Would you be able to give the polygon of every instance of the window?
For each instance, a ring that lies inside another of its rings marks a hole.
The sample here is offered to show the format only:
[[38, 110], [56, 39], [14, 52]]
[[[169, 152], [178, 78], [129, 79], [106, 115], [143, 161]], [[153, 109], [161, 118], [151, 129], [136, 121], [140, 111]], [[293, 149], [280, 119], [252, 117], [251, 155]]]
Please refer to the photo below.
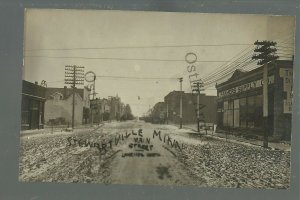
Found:
[[233, 125], [233, 117], [234, 113], [233, 110], [234, 106], [234, 102], [232, 100], [230, 101], [225, 101], [224, 104], [223, 121], [223, 126], [228, 127], [228, 126], [232, 127]]
[[254, 123], [254, 127], [258, 128], [262, 128], [263, 126], [263, 97], [262, 95], [259, 95], [255, 96], [255, 112]]
[[31, 110], [39, 110], [40, 105], [39, 102], [40, 101], [35, 100], [31, 100], [30, 109]]
[[21, 123], [24, 124], [29, 124], [29, 111], [27, 111], [23, 110], [21, 114], [22, 118], [21, 116]]
[[254, 128], [254, 124], [255, 112], [255, 96], [250, 96], [252, 97], [248, 97], [247, 101], [248, 101], [247, 117], [247, 123], [248, 121], [247, 127], [250, 128]]
[[227, 116], [228, 110], [228, 101], [224, 101], [223, 108], [224, 108], [223, 117], [223, 126], [228, 126], [228, 120]]
[[228, 126], [233, 127], [233, 121], [234, 123], [233, 118], [234, 113], [233, 111], [234, 105], [234, 101], [232, 100], [228, 102], [228, 109], [227, 114]]
[[240, 127], [240, 118], [239, 103], [239, 99], [235, 99], [237, 100], [234, 100], [234, 124], [233, 122], [234, 126], [235, 127]]
[[237, 99], [223, 102], [223, 106], [224, 110], [223, 115], [223, 126], [227, 127], [231, 127], [238, 128], [238, 127], [245, 128], [259, 128], [263, 127], [263, 113], [262, 115], [263, 109], [263, 104], [262, 95], [258, 95], [256, 96], [252, 96], [245, 98]]
[[245, 128], [247, 127], [247, 103], [246, 98], [241, 98], [239, 101], [240, 122], [240, 127]]
[[63, 99], [63, 95], [61, 93], [57, 92], [54, 94], [53, 95], [54, 104], [59, 103], [57, 102], [61, 102], [59, 101]]

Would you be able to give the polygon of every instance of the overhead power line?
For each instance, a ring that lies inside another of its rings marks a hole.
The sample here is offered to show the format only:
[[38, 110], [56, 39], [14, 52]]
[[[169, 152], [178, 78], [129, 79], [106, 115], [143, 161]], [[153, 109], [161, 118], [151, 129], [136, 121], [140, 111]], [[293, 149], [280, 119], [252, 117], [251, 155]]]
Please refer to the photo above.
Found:
[[225, 65], [220, 66], [217, 71], [213, 73], [208, 76], [204, 77], [203, 80], [205, 81], [213, 79], [217, 79], [218, 77], [223, 75], [223, 74], [228, 72], [231, 71], [235, 70], [238, 66], [247, 61], [250, 59], [254, 49], [251, 49], [251, 50], [242, 55], [238, 58], [230, 63], [224, 66]]
[[[164, 62], [186, 62], [185, 60], [161, 59], [140, 58], [115, 58], [97, 57], [87, 57], [65, 56], [57, 56], [59, 57], [53, 56], [26, 56], [24, 57], [39, 58], [45, 58], [62, 59], [77, 59], [102, 60], [114, 60], [131, 61], [147, 61]], [[223, 62], [227, 62], [229, 61], [211, 60], [205, 60], [207, 61], [201, 60], [195, 61], [199, 63], [203, 62], [206, 63], [212, 62], [213, 63]]]
[[[230, 59], [231, 60], [227, 63], [225, 63], [218, 67], [213, 71], [208, 74], [204, 77], [203, 76], [203, 80], [206, 80], [212, 77], [213, 77], [220, 72], [224, 70], [229, 66], [240, 59], [243, 56], [242, 54], [250, 48], [252, 46], [248, 46], [248, 47], [240, 52], [232, 58]], [[244, 54], [244, 55], [249, 53], [250, 52], [254, 50], [254, 48], [251, 49], [251, 50]], [[230, 64], [230, 61], [231, 61], [233, 61], [231, 63]], [[235, 60], [233, 59], [236, 59], [234, 58], [238, 58]], [[241, 54], [242, 56], [240, 56]], [[241, 57], [238, 57], [239, 56]]]
[[[141, 77], [125, 76], [95, 76], [98, 77], [107, 79], [112, 79], [114, 80], [119, 79], [136, 80], [161, 80], [159, 81], [164, 80], [176, 80], [176, 81], [180, 78], [178, 77], [179, 78], [173, 77]], [[64, 82], [66, 80], [59, 80], [55, 81], [50, 81], [46, 83]]]
[[111, 78], [126, 79], [134, 79], [149, 80], [178, 80], [179, 78], [180, 77], [176, 78], [162, 77], [140, 77], [124, 76], [98, 76], [96, 77], [107, 78]]
[[[233, 71], [228, 71], [228, 72], [223, 74], [220, 76], [216, 77], [216, 78], [204, 83], [205, 87], [210, 86], [213, 84], [217, 83], [217, 82], [222, 80], [228, 77], [229, 75], [230, 77], [235, 70], [231, 70]], [[249, 65], [250, 64], [251, 64], [255, 62], [257, 61], [251, 60], [247, 62], [237, 68], [238, 69], [242, 69]]]
[[[235, 61], [226, 67], [222, 69], [216, 73], [209, 77], [205, 77], [204, 81], [210, 81], [210, 80], [218, 78], [218, 77], [223, 75], [225, 73], [232, 72], [236, 70], [239, 66], [248, 61], [251, 60], [251, 55], [245, 55], [243, 56], [239, 59], [236, 61]], [[246, 58], [244, 57], [247, 56]]]
[[[235, 69], [239, 69], [252, 70], [258, 67], [256, 61], [248, 58], [239, 64], [234, 67], [231, 68], [231, 70], [226, 70], [224, 73], [220, 74], [214, 74], [212, 79], [211, 79], [204, 83], [205, 87], [205, 88], [214, 84], [219, 81], [224, 79], [231, 75], [234, 71]], [[285, 53], [280, 53], [278, 54], [280, 58], [290, 58], [294, 55], [286, 53]], [[288, 57], [289, 56], [291, 57]]]
[[[235, 60], [224, 67], [226, 68], [221, 68], [220, 70], [215, 73], [210, 75], [210, 77], [206, 77], [205, 79], [206, 81], [204, 82], [205, 88], [212, 85], [218, 81], [222, 80], [230, 76], [235, 70], [239, 68], [243, 68], [250, 64], [254, 62], [256, 62], [251, 59], [251, 54], [253, 53], [254, 49], [254, 48], [249, 51], [245, 53]], [[238, 54], [238, 55], [245, 51], [246, 49], [245, 50]], [[249, 45], [248, 49], [250, 47]], [[236, 57], [235, 55], [234, 59]], [[238, 61], [240, 62], [237, 62]]]
[[165, 48], [169, 48], [192, 47], [213, 47], [232, 46], [240, 46], [253, 45], [251, 44], [242, 44], [234, 43], [230, 44], [231, 43], [227, 44], [192, 44], [174, 45], [159, 45], [141, 46], [125, 46], [107, 47], [83, 47], [65, 48], [46, 48], [28, 49], [24, 51], [61, 51], [80, 50], [97, 50], [116, 49], [140, 49]]
[[[222, 80], [230, 76], [237, 69], [247, 69], [252, 70], [258, 67], [257, 63], [250, 57], [249, 58], [249, 53], [252, 54], [254, 53], [254, 48], [249, 51], [238, 58], [234, 61], [229, 63], [223, 64], [216, 70], [212, 72], [207, 76], [203, 78], [204, 82], [205, 88], [214, 84], [218, 81]], [[278, 49], [279, 49], [278, 56], [281, 58], [288, 58], [293, 57], [293, 52], [287, 50], [293, 49], [287, 46], [286, 47], [288, 41], [292, 40], [293, 35], [291, 35], [281, 40], [278, 40], [280, 45]], [[249, 48], [252, 46], [250, 44], [250, 46], [241, 52], [236, 56], [235, 56], [230, 60], [232, 60], [244, 52]], [[238, 63], [237, 65], [237, 61], [239, 61]]]

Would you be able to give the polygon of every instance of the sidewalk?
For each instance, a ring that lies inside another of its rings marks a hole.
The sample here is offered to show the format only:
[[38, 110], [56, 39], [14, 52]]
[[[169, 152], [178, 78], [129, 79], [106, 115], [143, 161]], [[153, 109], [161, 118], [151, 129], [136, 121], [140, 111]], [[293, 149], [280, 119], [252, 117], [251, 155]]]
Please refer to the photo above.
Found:
[[[226, 140], [232, 142], [245, 144], [248, 145], [263, 146], [263, 141], [259, 140], [251, 139], [246, 139], [242, 137], [238, 137], [233, 135], [228, 134], [226, 139], [226, 135], [222, 133], [214, 133], [210, 130], [207, 131], [207, 136], [205, 130], [200, 130], [200, 132], [201, 136], [210, 137], [212, 137], [218, 139]], [[270, 148], [274, 150], [291, 151], [291, 145], [283, 142], [281, 143], [269, 142], [268, 145]], [[194, 131], [195, 134], [199, 134], [197, 131], [197, 125], [195, 124], [190, 124], [188, 125], [183, 125], [183, 128], [189, 129], [193, 131]], [[177, 125], [176, 125], [177, 127], [179, 126]]]
[[74, 132], [69, 126], [69, 129], [67, 125], [53, 126], [53, 129], [52, 126], [45, 126], [44, 129], [23, 130], [20, 131], [20, 136], [30, 136], [42, 134], [43, 135], [49, 134], [66, 133], [71, 133], [79, 131], [83, 129], [93, 129], [96, 127], [98, 127], [98, 125], [85, 124], [86, 125], [81, 125], [74, 127]]

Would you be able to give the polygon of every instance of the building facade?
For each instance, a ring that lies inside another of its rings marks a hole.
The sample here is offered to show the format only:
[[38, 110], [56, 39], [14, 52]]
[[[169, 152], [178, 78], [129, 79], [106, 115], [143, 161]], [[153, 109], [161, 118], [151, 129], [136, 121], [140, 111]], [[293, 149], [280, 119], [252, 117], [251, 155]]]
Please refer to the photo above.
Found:
[[108, 100], [109, 99], [103, 99], [97, 98], [93, 100], [92, 99], [90, 103], [91, 107], [91, 116], [93, 123], [99, 123], [103, 121], [108, 121], [110, 118], [110, 104]]
[[45, 87], [39, 86], [36, 81], [36, 83], [33, 83], [23, 80], [22, 85], [22, 94], [21, 115], [21, 130], [38, 129], [43, 129], [44, 127], [44, 107], [46, 98], [45, 97]]
[[109, 97], [108, 99], [104, 98], [100, 99], [101, 98], [97, 98], [93, 100], [91, 100], [91, 112], [93, 119], [93, 123], [99, 123], [103, 121], [117, 120], [117, 121], [121, 120], [121, 118], [125, 111], [124, 110], [125, 106], [123, 102], [122, 104], [120, 97], [116, 96], [117, 97]]
[[167, 116], [167, 110], [166, 103], [164, 102], [159, 102], [155, 104], [152, 110], [151, 114], [152, 122], [155, 123], [164, 124], [166, 122]]
[[[46, 88], [45, 116], [45, 122], [50, 125], [54, 124], [56, 125], [63, 124], [67, 124], [71, 125], [72, 121], [73, 89], [65, 87], [63, 88]], [[83, 89], [76, 89], [75, 96], [75, 111], [74, 124], [77, 125], [84, 124], [89, 122], [90, 104], [89, 96], [90, 92], [89, 88], [84, 87]]]
[[121, 117], [122, 113], [121, 114], [122, 109], [121, 108], [122, 104], [121, 106], [121, 101], [120, 97], [116, 96], [117, 97], [109, 97], [109, 99], [108, 99], [110, 103], [110, 120], [117, 120], [119, 121]]
[[[182, 95], [182, 124], [193, 124], [197, 123], [197, 94], [187, 93], [182, 92], [184, 91], [172, 91], [164, 98], [165, 106], [167, 111], [166, 113], [167, 117], [167, 121], [172, 123], [179, 124], [180, 122], [180, 99]], [[207, 123], [211, 123], [215, 124], [217, 119], [216, 115], [217, 105], [217, 96], [207, 96], [204, 94], [200, 94], [199, 99], [200, 104], [202, 105], [200, 111], [201, 118], [203, 122]]]
[[[224, 82], [216, 86], [218, 96], [217, 121], [217, 126], [219, 130], [229, 130], [241, 134], [246, 134], [259, 136], [263, 136], [264, 132], [263, 103], [263, 67], [259, 67], [249, 72], [238, 70], [235, 71], [231, 78]], [[268, 64], [268, 113], [269, 113], [266, 124], [270, 136], [277, 139], [290, 140], [291, 128], [292, 103], [293, 71], [293, 65], [292, 61], [287, 61], [279, 60], [272, 63]]]

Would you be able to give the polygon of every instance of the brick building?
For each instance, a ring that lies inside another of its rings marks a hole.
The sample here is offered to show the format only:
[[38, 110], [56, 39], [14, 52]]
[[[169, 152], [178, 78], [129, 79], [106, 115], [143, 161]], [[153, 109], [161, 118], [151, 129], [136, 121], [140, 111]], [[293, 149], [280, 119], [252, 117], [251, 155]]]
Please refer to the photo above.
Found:
[[91, 111], [91, 112], [93, 119], [93, 123], [99, 123], [103, 121], [108, 121], [110, 118], [110, 103], [108, 99], [102, 98], [104, 99], [97, 98], [95, 99], [90, 101]]
[[[259, 136], [263, 136], [263, 86], [263, 67], [259, 67], [249, 72], [236, 70], [230, 79], [216, 86], [218, 95], [218, 110], [217, 118], [218, 129], [231, 131], [242, 134], [251, 134]], [[268, 64], [268, 118], [269, 136], [279, 139], [290, 140], [291, 128], [292, 103], [293, 67], [292, 61], [277, 60], [274, 64]]]
[[167, 109], [166, 104], [165, 102], [159, 102], [155, 104], [152, 110], [151, 114], [152, 122], [154, 123], [158, 123], [162, 124], [166, 122], [167, 113]]
[[112, 97], [112, 96], [108, 99], [110, 103], [110, 120], [120, 120], [122, 113], [121, 114], [122, 110], [122, 103], [120, 97], [116, 96], [117, 97]]
[[[184, 91], [172, 91], [166, 96], [165, 96], [164, 100], [168, 114], [168, 121], [172, 123], [179, 124], [180, 122], [180, 97], [182, 94], [182, 113], [183, 117], [182, 119], [183, 124], [193, 124], [197, 123], [196, 109], [197, 107], [197, 94], [187, 93], [182, 92]], [[204, 94], [200, 94], [199, 102], [204, 106], [200, 111], [203, 120], [207, 123], [216, 123], [216, 118], [217, 102], [216, 104], [217, 97], [215, 96], [207, 96]]]
[[21, 115], [21, 130], [36, 129], [40, 129], [44, 128], [44, 116], [45, 94], [45, 88], [41, 86], [39, 86], [36, 81], [36, 83], [32, 83], [24, 80], [22, 82], [22, 94]]
[[91, 109], [93, 116], [93, 122], [95, 123], [99, 123], [103, 121], [114, 120], [120, 120], [122, 115], [124, 114], [124, 108], [125, 106], [123, 102], [122, 104], [120, 97], [117, 97], [119, 96], [113, 97], [112, 96], [107, 99], [105, 98], [99, 99], [101, 98], [97, 98], [93, 100], [91, 100]]

